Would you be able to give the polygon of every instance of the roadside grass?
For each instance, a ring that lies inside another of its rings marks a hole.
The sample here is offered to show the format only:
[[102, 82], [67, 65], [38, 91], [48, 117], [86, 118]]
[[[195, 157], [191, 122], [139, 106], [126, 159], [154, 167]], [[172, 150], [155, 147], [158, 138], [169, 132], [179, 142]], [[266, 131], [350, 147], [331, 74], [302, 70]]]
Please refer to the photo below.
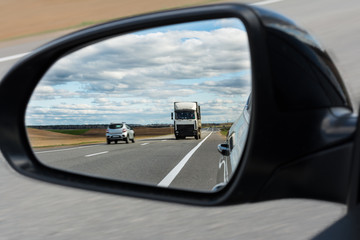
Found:
[[229, 131], [230, 127], [224, 127], [220, 129], [220, 133], [224, 136], [228, 136], [227, 135]]
[[224, 136], [228, 136], [227, 135], [233, 123], [225, 122], [227, 123], [208, 123], [202, 124], [202, 128], [219, 128], [220, 130], [220, 134]]
[[220, 132], [222, 135], [227, 136], [230, 128], [231, 128], [232, 124], [227, 124], [223, 125], [220, 129]]
[[50, 130], [46, 130], [48, 131], [60, 133], [65, 134], [76, 135], [80, 135], [84, 134], [88, 131], [90, 130], [88, 129], [48, 129]]

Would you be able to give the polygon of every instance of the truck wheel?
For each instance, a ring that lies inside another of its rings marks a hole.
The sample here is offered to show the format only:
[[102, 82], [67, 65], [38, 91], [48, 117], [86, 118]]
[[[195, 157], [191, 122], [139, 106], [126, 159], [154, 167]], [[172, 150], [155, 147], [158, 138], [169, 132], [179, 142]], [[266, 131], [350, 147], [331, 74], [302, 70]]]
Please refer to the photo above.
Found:
[[116, 145], [118, 141], [116, 139], [115, 143]]
[[201, 139], [201, 132], [200, 131], [198, 135], [200, 136], [197, 138]]
[[195, 136], [195, 139], [198, 140], [199, 139], [199, 135], [198, 132]]
[[135, 143], [135, 135], [132, 140], [131, 138], [132, 143]]
[[107, 144], [110, 144], [112, 142], [108, 140], [107, 139]]
[[129, 142], [129, 136], [127, 136], [125, 140], [126, 144], [130, 143]]

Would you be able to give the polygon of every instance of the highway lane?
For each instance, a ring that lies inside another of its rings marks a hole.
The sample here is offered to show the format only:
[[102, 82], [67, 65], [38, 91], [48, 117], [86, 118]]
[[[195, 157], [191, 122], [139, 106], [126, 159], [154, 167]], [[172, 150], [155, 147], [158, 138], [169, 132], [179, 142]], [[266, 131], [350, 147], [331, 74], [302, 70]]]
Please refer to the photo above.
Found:
[[[291, 199], [224, 207], [204, 208], [165, 203], [79, 190], [36, 181], [15, 173], [5, 161], [4, 157], [0, 153], [0, 239], [115, 239], [263, 239], [273, 240], [292, 239], [308, 239], [331, 224], [342, 216], [345, 210], [343, 205], [311, 200]], [[334, 57], [337, 64], [356, 102], [360, 97], [360, 81], [358, 81], [360, 56], [358, 44], [360, 40], [359, 22], [360, 2], [356, 0], [339, 1], [335, 0], [287, 0], [262, 6], [281, 12], [292, 18], [316, 35]], [[8, 46], [0, 46], [0, 56], [8, 56], [28, 51], [52, 37], [42, 36], [42, 40], [22, 40]], [[2, 76], [15, 61], [0, 62], [0, 75]]]
[[[216, 180], [218, 169], [220, 155], [217, 150], [217, 145], [225, 141], [225, 137], [220, 134], [219, 129], [215, 128], [201, 130], [203, 139], [197, 140], [190, 138], [176, 140], [173, 135], [138, 140], [134, 143], [119, 142], [118, 144], [105, 144], [107, 143], [86, 146], [67, 148], [54, 148], [37, 151], [35, 153], [40, 161], [49, 166], [60, 169], [78, 173], [106, 178], [156, 185], [163, 181], [162, 186], [207, 191], [211, 191], [216, 184]], [[181, 161], [185, 161], [184, 167], [183, 165], [170, 180], [164, 180], [167, 176]], [[194, 148], [195, 152], [191, 155], [188, 155]], [[184, 159], [188, 156], [190, 159]]]

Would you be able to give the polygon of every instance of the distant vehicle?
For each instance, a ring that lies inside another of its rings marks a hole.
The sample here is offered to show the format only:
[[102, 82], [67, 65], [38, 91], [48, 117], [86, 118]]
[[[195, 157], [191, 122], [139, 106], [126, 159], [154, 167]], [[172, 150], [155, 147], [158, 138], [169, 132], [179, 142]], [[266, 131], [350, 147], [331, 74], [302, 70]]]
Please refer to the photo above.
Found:
[[187, 136], [194, 136], [196, 140], [201, 138], [201, 118], [200, 107], [197, 102], [174, 102], [174, 107], [175, 119], [173, 113], [171, 113], [171, 119], [174, 120], [174, 131], [176, 139], [183, 139]]
[[219, 162], [219, 167], [217, 175], [217, 185], [212, 190], [217, 190], [223, 186], [225, 186], [229, 180], [232, 174], [238, 165], [242, 155], [245, 145], [247, 137], [249, 127], [249, 123], [251, 110], [251, 93], [247, 100], [247, 102], [241, 114], [237, 120], [233, 123], [227, 135], [226, 142], [218, 145], [218, 150], [222, 155]]
[[128, 125], [125, 123], [111, 123], [108, 127], [106, 131], [106, 138], [107, 144], [109, 144], [113, 141], [116, 145], [118, 141], [124, 141], [127, 143], [129, 143], [130, 139], [134, 144], [135, 140], [135, 133], [133, 129]]

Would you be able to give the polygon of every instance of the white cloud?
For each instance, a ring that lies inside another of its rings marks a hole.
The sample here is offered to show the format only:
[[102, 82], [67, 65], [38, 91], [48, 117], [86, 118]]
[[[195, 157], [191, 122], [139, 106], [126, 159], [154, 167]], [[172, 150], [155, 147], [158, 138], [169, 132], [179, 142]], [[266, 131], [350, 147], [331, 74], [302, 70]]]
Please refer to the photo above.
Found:
[[[115, 116], [119, 114], [133, 115], [132, 120], [137, 121], [143, 120], [144, 116], [148, 116], [148, 121], [162, 119], [155, 115], [166, 117], [166, 122], [174, 99], [187, 100], [193, 100], [204, 102], [203, 113], [224, 118], [234, 118], [229, 115], [238, 114], [236, 110], [240, 105], [238, 101], [245, 101], [238, 96], [250, 93], [251, 65], [247, 35], [242, 25], [237, 23], [233, 20], [213, 20], [215, 25], [224, 26], [220, 28], [197, 30], [171, 30], [139, 34], [129, 34], [112, 38], [79, 50], [61, 59], [47, 72], [34, 94], [28, 112], [27, 121], [32, 122], [40, 118], [36, 116], [47, 114], [50, 122], [58, 116], [75, 121], [100, 121], [108, 116]], [[58, 102], [45, 103], [45, 100], [66, 99], [66, 104]]]

